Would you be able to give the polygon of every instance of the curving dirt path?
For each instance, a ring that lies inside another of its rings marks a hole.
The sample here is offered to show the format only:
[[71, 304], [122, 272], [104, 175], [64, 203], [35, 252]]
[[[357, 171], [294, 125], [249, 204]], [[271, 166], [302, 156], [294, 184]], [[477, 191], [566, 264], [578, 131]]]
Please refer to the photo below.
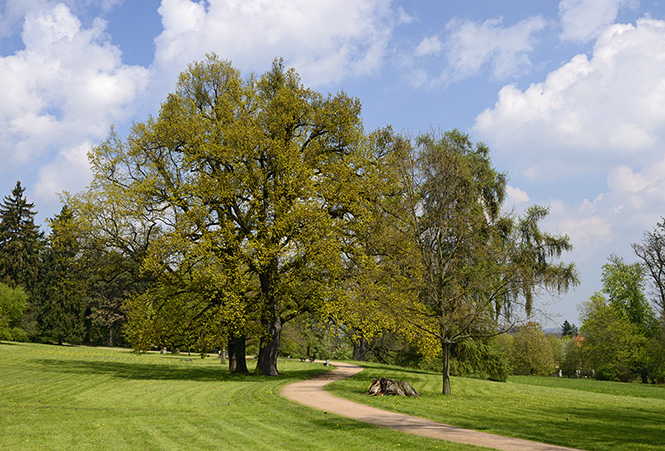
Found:
[[363, 422], [393, 429], [426, 437], [508, 451], [524, 451], [528, 450], [543, 451], [560, 451], [573, 449], [465, 429], [417, 417], [391, 412], [357, 403], [337, 397], [324, 390], [324, 386], [335, 381], [352, 376], [362, 371], [363, 367], [341, 362], [331, 362], [336, 368], [307, 380], [287, 385], [283, 387], [280, 393], [285, 398], [307, 406]]

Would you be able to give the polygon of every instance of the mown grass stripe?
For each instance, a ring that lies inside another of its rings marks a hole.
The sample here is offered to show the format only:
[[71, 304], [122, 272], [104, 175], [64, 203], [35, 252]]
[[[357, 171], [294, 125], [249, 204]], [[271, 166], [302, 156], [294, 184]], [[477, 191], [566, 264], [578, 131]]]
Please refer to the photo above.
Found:
[[[125, 351], [29, 344], [0, 343], [0, 357], [3, 363], [3, 374], [0, 380], [0, 449], [53, 450], [124, 450], [295, 449], [330, 450], [347, 449], [354, 450], [403, 448], [416, 449], [446, 449], [449, 443], [409, 436], [311, 410], [276, 396], [282, 384], [306, 378], [325, 368], [298, 362], [279, 363], [283, 375], [275, 378], [229, 375], [225, 367], [215, 359], [202, 360], [196, 357], [152, 354], [138, 356]], [[455, 446], [449, 449], [473, 450], [479, 448]]]

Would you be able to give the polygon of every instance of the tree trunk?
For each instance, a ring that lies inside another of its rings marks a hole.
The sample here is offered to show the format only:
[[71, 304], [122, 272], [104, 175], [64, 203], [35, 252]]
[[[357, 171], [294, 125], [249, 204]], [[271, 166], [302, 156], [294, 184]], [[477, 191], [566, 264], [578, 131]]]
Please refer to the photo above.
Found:
[[229, 362], [229, 374], [247, 374], [248, 372], [245, 353], [245, 336], [237, 337], [232, 337], [229, 338], [228, 346]]
[[258, 358], [257, 369], [260, 375], [273, 376], [279, 375], [277, 368], [277, 360], [280, 341], [280, 337], [282, 326], [281, 318], [278, 314], [274, 316], [267, 325], [268, 327], [268, 334], [266, 338], [262, 340]]
[[365, 361], [368, 350], [367, 347], [367, 341], [361, 336], [359, 340], [353, 342], [353, 360], [360, 361]]
[[113, 327], [111, 326], [109, 326], [109, 340], [108, 345], [109, 347], [113, 347]]
[[85, 318], [84, 326], [85, 328], [85, 343], [89, 343], [92, 344], [91, 338], [92, 332], [92, 326], [93, 328], [92, 322], [89, 318], [92, 312], [91, 311], [90, 307], [88, 307], [85, 312], [84, 318]]
[[451, 395], [450, 378], [450, 353], [451, 343], [442, 340], [443, 362], [442, 374], [443, 382], [442, 395]]

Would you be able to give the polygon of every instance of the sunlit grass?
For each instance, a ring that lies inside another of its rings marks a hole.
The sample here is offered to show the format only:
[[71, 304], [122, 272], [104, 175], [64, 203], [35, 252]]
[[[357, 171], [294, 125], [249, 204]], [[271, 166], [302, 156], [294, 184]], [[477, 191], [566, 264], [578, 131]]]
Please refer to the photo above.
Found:
[[202, 360], [197, 356], [148, 354], [138, 356], [123, 350], [63, 347], [29, 344], [0, 343], [0, 450], [70, 450], [74, 449], [97, 450], [160, 450], [293, 449], [297, 450], [434, 449], [471, 450], [475, 448], [405, 434], [364, 424], [301, 406], [279, 397], [277, 393], [283, 384], [303, 379], [325, 369], [320, 365], [297, 362], [278, 362], [282, 377], [229, 376], [226, 367], [213, 358]]
[[[452, 378], [452, 396], [441, 396], [441, 375], [436, 373], [407, 371], [399, 368], [368, 364], [368, 368], [353, 379], [334, 383], [330, 389], [333, 393], [349, 399], [389, 410], [421, 416], [437, 421], [488, 432], [590, 450], [652, 450], [665, 449], [665, 387], [605, 382], [585, 379], [571, 379], [524, 377], [511, 377], [507, 383], [494, 382], [463, 378]], [[419, 398], [389, 397], [370, 397], [365, 394], [373, 378], [381, 376], [408, 381], [424, 395]]]

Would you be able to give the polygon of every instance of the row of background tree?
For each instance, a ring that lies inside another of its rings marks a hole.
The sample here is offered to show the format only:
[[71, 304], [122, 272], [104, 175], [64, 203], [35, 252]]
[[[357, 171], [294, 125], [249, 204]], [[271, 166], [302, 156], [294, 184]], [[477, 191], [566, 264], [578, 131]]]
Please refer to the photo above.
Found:
[[18, 181], [10, 195], [5, 196], [0, 211], [0, 339], [5, 340], [46, 342], [119, 346], [128, 345], [123, 329], [127, 321], [122, 304], [127, 295], [141, 288], [142, 281], [138, 267], [130, 258], [111, 252], [88, 240], [74, 224], [71, 211], [65, 206], [58, 215], [49, 220], [50, 232], [46, 237], [35, 222], [34, 204], [28, 202], [24, 194], [24, 187]]
[[[665, 341], [662, 316], [664, 306], [659, 276], [663, 268], [655, 264], [661, 261], [665, 226], [661, 222], [653, 232], [646, 233], [642, 242], [633, 246], [643, 263], [628, 264], [613, 254], [603, 268], [603, 290], [581, 305], [582, 335], [575, 325], [565, 321], [559, 334], [545, 333], [538, 323], [530, 322], [510, 334], [503, 334], [491, 339], [479, 338], [460, 343], [452, 349], [451, 374], [505, 380], [509, 374], [582, 376], [625, 381], [639, 379], [644, 382], [665, 381]], [[71, 211], [65, 207], [51, 222], [51, 233], [45, 240], [34, 221], [34, 204], [28, 204], [19, 181], [11, 194], [4, 199], [0, 212], [2, 282], [0, 286], [0, 340], [83, 343], [105, 345], [128, 345], [125, 329], [126, 319], [122, 303], [129, 293], [141, 291], [147, 282], [141, 278], [136, 264], [118, 254], [105, 252], [97, 246], [86, 243], [73, 226]], [[368, 360], [426, 369], [438, 369], [438, 359], [424, 359], [417, 347], [410, 345], [393, 332], [385, 331], [369, 340], [353, 339], [347, 331], [311, 315], [302, 315], [285, 328], [279, 354], [300, 357]], [[163, 344], [192, 351], [182, 336]], [[647, 300], [647, 290], [650, 285], [654, 310]], [[257, 342], [249, 343], [249, 353], [258, 351]]]
[[400, 345], [402, 358], [422, 365], [436, 361], [443, 374], [443, 393], [450, 393], [449, 370], [470, 372], [483, 361], [488, 374], [504, 374], [501, 348], [493, 338], [526, 323], [539, 305], [533, 301], [544, 290], [562, 293], [578, 282], [574, 265], [558, 261], [572, 247], [567, 237], [549, 234], [538, 228], [548, 209], [534, 206], [518, 217], [504, 210], [507, 177], [492, 167], [488, 148], [458, 131], [427, 133], [411, 139], [385, 128], [368, 133], [362, 127], [360, 102], [343, 93], [324, 95], [303, 87], [296, 72], [277, 60], [266, 74], [245, 78], [228, 62], [209, 54], [205, 61], [190, 64], [156, 116], [134, 125], [125, 140], [113, 133], [89, 154], [94, 180], [85, 192], [63, 195], [67, 206], [50, 221], [51, 234], [43, 239], [34, 223], [34, 206], [25, 201], [20, 183], [3, 204], [2, 277], [11, 288], [25, 291], [28, 301], [19, 324], [15, 315], [4, 328], [15, 338], [23, 331], [29, 336], [72, 342], [130, 343], [138, 352], [166, 346], [205, 351], [228, 347], [231, 371], [246, 371], [246, 346], [258, 354], [257, 372], [276, 376], [278, 353], [295, 354], [287, 335], [306, 337], [307, 346], [329, 349], [314, 338], [336, 333], [355, 344], [354, 356], [381, 358], [381, 350]]

